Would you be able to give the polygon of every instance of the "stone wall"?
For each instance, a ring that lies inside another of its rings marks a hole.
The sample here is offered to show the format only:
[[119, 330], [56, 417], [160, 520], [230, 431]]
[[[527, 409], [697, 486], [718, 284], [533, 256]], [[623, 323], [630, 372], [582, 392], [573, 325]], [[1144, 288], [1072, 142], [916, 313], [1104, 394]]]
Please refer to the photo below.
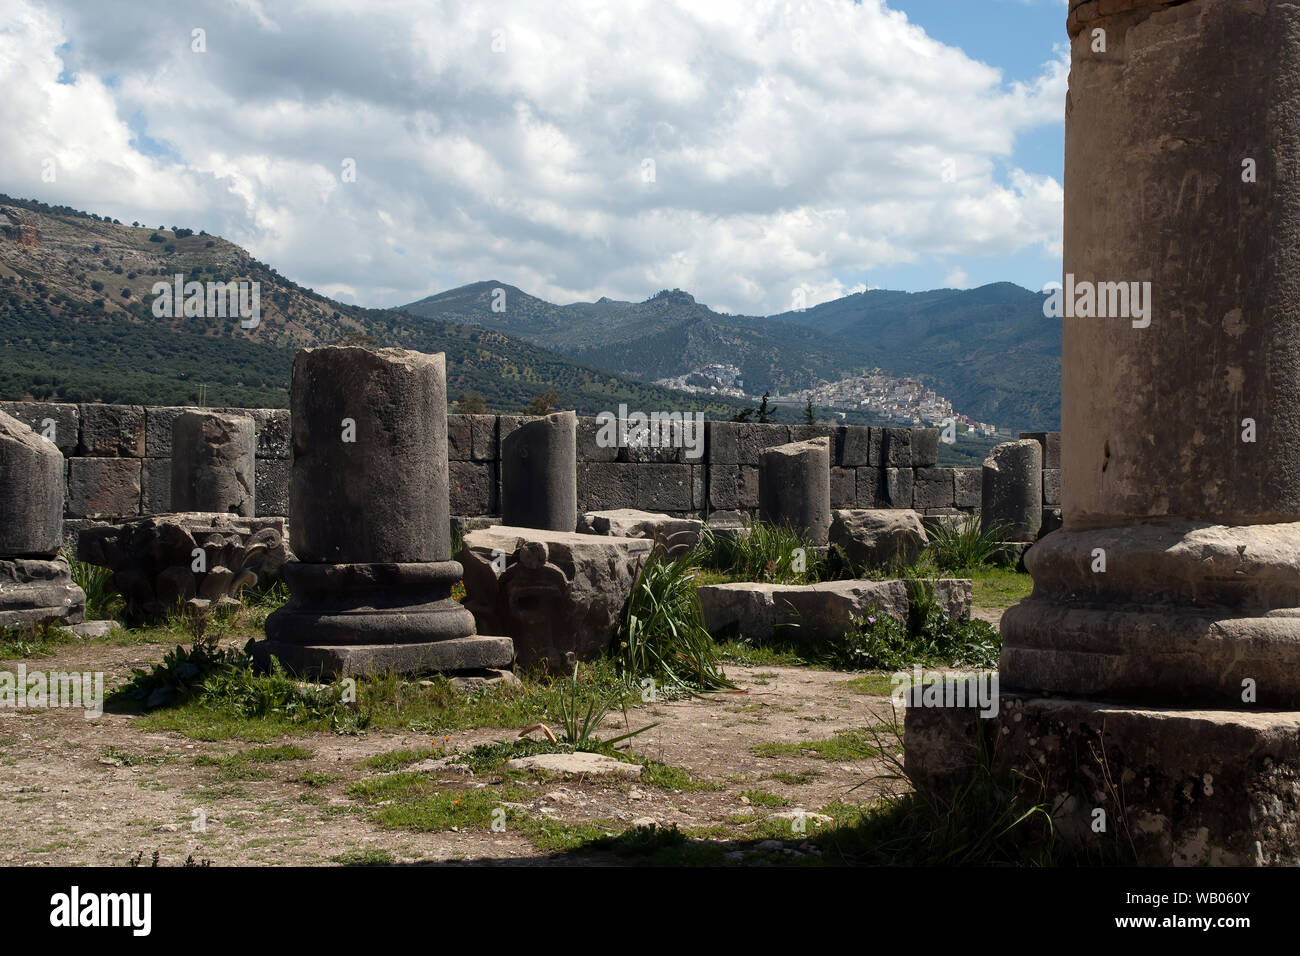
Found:
[[[724, 510], [757, 511], [759, 454], [763, 448], [823, 435], [831, 437], [831, 491], [833, 508], [913, 508], [927, 514], [979, 511], [982, 469], [939, 467], [937, 429], [852, 426], [798, 426], [707, 422], [702, 457], [691, 460], [682, 448], [600, 448], [596, 418], [580, 418], [578, 432], [578, 490], [580, 511], [634, 508], [685, 516]], [[170, 511], [171, 423], [187, 408], [128, 405], [3, 402], [0, 408], [52, 439], [67, 458], [66, 525], [70, 534], [95, 520]], [[449, 415], [448, 428], [451, 514], [466, 516], [499, 514], [501, 443], [525, 418], [511, 415]], [[216, 410], [253, 416], [257, 432], [256, 515], [287, 517], [290, 456], [289, 411], [281, 409], [226, 409]]]

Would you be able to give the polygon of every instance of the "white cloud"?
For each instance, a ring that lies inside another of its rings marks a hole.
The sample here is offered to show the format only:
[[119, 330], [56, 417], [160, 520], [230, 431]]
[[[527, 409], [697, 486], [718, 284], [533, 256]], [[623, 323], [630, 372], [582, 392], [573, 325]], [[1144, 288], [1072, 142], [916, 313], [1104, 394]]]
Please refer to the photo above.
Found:
[[[848, 288], [840, 280], [896, 265], [1060, 249], [1061, 186], [1015, 167], [1013, 151], [1018, 135], [1062, 120], [1067, 66], [1062, 48], [1032, 84], [1005, 83], [998, 71], [928, 37], [880, 1], [790, 3], [760, 0], [606, 3], [595, 0], [501, 3], [489, 10], [474, 2], [295, 0], [144, 5], [123, 0], [0, 0], [0, 118], [6, 191], [145, 222], [187, 225], [225, 235], [301, 283], [376, 306], [395, 304], [465, 282], [495, 277], [557, 301], [599, 297], [641, 298], [664, 286], [681, 286], [705, 302], [743, 312], [780, 312], [800, 285], [830, 298]], [[206, 30], [207, 53], [190, 52], [190, 30]], [[40, 181], [42, 159], [57, 163], [57, 183]], [[356, 160], [357, 182], [339, 181], [344, 159]]]

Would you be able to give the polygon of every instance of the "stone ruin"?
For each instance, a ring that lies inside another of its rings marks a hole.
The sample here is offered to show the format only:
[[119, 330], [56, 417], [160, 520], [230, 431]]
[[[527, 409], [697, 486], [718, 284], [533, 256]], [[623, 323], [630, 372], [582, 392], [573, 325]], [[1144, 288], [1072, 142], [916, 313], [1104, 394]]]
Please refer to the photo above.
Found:
[[0, 629], [45, 624], [54, 621], [76, 624], [84, 617], [86, 595], [72, 580], [69, 562], [58, 553], [62, 544], [62, 512], [65, 489], [64, 458], [55, 445], [12, 417], [0, 411]]
[[282, 568], [291, 599], [265, 621], [266, 639], [253, 645], [254, 658], [266, 666], [273, 656], [295, 673], [328, 677], [375, 673], [435, 671], [489, 676], [511, 666], [515, 650], [509, 638], [477, 635], [473, 615], [450, 596], [463, 567], [451, 558], [444, 356], [387, 348], [330, 347], [304, 350], [295, 357], [291, 386], [293, 559]]
[[[1063, 317], [1062, 429], [1059, 453], [1063, 528], [1038, 542], [1025, 557], [1035, 592], [1003, 616], [999, 713], [983, 720], [970, 708], [928, 707], [916, 692], [905, 711], [908, 773], [940, 790], [958, 784], [978, 759], [1046, 783], [1045, 799], [1063, 839], [1083, 847], [1114, 840], [1144, 863], [1200, 865], [1300, 864], [1300, 557], [1300, 312], [1293, 277], [1300, 266], [1292, 169], [1300, 116], [1300, 94], [1283, 74], [1300, 60], [1300, 9], [1291, 4], [1209, 0], [1070, 1], [1072, 63], [1066, 121], [1065, 284], [1149, 281], [1155, 307], [1145, 316]], [[1098, 29], [1107, 37], [1106, 53], [1093, 51]]]

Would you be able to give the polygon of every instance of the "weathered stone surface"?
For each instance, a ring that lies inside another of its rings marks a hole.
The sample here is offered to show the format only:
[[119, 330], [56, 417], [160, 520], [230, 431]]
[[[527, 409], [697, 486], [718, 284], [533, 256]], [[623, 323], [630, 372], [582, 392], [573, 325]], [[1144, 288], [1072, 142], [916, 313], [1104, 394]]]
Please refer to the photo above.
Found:
[[64, 493], [64, 459], [55, 444], [40, 436], [27, 425], [0, 411], [0, 556], [52, 556], [58, 551], [61, 541]]
[[577, 420], [573, 412], [560, 412], [524, 423], [502, 440], [501, 479], [501, 510], [503, 523], [510, 526], [572, 532], [577, 526], [576, 432]]
[[890, 508], [903, 509], [910, 509], [913, 503], [914, 493], [914, 472], [910, 467], [891, 468], [883, 468], [883, 498], [881, 504]]
[[[128, 616], [134, 619], [153, 619], [182, 601], [197, 597], [211, 602], [233, 597], [243, 588], [275, 577], [288, 558], [284, 519], [260, 519], [209, 513], [182, 513], [135, 518], [118, 524], [95, 526], [82, 531], [76, 551], [80, 560], [112, 569], [112, 586], [123, 596]], [[195, 570], [196, 550], [202, 550], [200, 570]]]
[[927, 467], [919, 467], [914, 470], [913, 505], [917, 510], [928, 509], [949, 508], [954, 506], [954, 472], [953, 468]]
[[638, 507], [638, 466], [615, 462], [578, 462], [578, 477], [579, 505], [584, 511], [603, 510]]
[[911, 463], [914, 468], [923, 468], [936, 466], [938, 462], [939, 440], [939, 430], [935, 428], [918, 427], [911, 430]]
[[71, 624], [79, 623], [84, 615], [86, 597], [83, 591], [72, 582], [68, 561], [61, 556], [50, 558], [18, 557], [0, 559], [0, 630], [28, 626], [36, 626], [56, 621]]
[[472, 435], [472, 423], [467, 415], [448, 414], [447, 419], [447, 444], [449, 461], [471, 461], [473, 448]]
[[171, 513], [171, 460], [167, 458], [147, 458], [142, 461], [141, 482], [141, 514], [148, 515]]
[[146, 447], [146, 421], [144, 407], [134, 405], [112, 405], [87, 403], [80, 406], [80, 438], [78, 454], [82, 456], [101, 457], [145, 457]]
[[634, 509], [618, 509], [585, 513], [578, 529], [584, 533], [615, 537], [651, 539], [663, 545], [671, 556], [694, 549], [705, 523], [698, 519], [677, 517]]
[[830, 471], [830, 507], [835, 508], [853, 508], [857, 506], [856, 480], [856, 468], [832, 467]]
[[1061, 458], [1061, 432], [1023, 432], [1018, 435], [1021, 440], [1032, 440], [1037, 441], [1042, 449], [1043, 469], [1059, 469]]
[[804, 442], [820, 438], [826, 438], [832, 455], [834, 452], [834, 441], [839, 426], [820, 424], [800, 424], [788, 426], [790, 435], [789, 442], [794, 443]]
[[276, 459], [257, 459], [255, 468], [256, 512], [258, 517], [288, 516], [290, 507], [289, 491], [291, 478], [291, 464], [288, 460]]
[[[292, 388], [293, 460], [291, 492], [295, 555], [302, 561], [347, 564], [373, 561], [419, 563], [446, 560], [450, 549], [445, 400], [445, 369], [443, 356], [398, 349], [369, 350], [357, 347], [304, 349], [295, 357]], [[354, 424], [349, 432], [355, 441], [344, 441], [345, 420]]]
[[1043, 489], [1043, 501], [1045, 506], [1060, 506], [1060, 470], [1045, 468], [1042, 475]]
[[706, 423], [706, 445], [709, 464], [758, 466], [761, 451], [766, 448], [789, 443], [789, 427], [784, 425], [711, 421]]
[[540, 662], [563, 672], [576, 659], [589, 659], [605, 651], [614, 635], [624, 606], [642, 566], [653, 545], [650, 540], [497, 526], [465, 535], [461, 558], [467, 592], [465, 603], [481, 631], [512, 636], [521, 664]]
[[[1300, 775], [1300, 714], [1126, 706], [1068, 698], [1027, 696], [1001, 690], [997, 715], [986, 719], [973, 707], [924, 707], [911, 698], [905, 711], [906, 773], [943, 795], [964, 782], [988, 754], [1015, 779], [1048, 782], [1046, 794], [1036, 789], [1025, 795], [1052, 808], [1053, 823], [1064, 844], [1097, 854], [1104, 838], [1118, 861], [1164, 866], [1300, 865], [1294, 826], [1295, 781]], [[1093, 831], [1096, 808], [1104, 809], [1111, 824], [1105, 837]], [[1121, 802], [1116, 802], [1116, 782], [1123, 781]]]
[[69, 463], [66, 514], [70, 517], [116, 517], [137, 515], [140, 509], [142, 460], [131, 458], [72, 458]]
[[983, 472], [982, 467], [962, 467], [953, 469], [954, 479], [954, 503], [956, 507], [965, 509], [981, 507], [982, 493]]
[[884, 470], [876, 467], [855, 468], [856, 478], [855, 484], [856, 494], [856, 507], [862, 509], [884, 508], [888, 506], [884, 484]]
[[981, 503], [981, 515], [986, 527], [1003, 526], [1002, 540], [1031, 542], [1037, 539], [1042, 523], [1043, 502], [1042, 483], [1042, 448], [1035, 440], [1028, 439], [996, 445], [984, 461]]
[[684, 464], [658, 464], [646, 463], [636, 466], [637, 490], [637, 503], [642, 509], [687, 512], [694, 508], [691, 466]]
[[181, 414], [209, 411], [196, 406], [176, 407], [151, 407], [144, 408], [146, 443], [146, 456], [152, 458], [170, 458], [172, 454], [172, 441], [174, 422]]
[[171, 507], [182, 512], [230, 513], [250, 518], [255, 514], [255, 477], [256, 443], [255, 424], [251, 416], [238, 416], [207, 411], [182, 413], [173, 420], [171, 483]]
[[[852, 618], [882, 613], [906, 622], [910, 607], [906, 581], [897, 580], [861, 580], [832, 581], [809, 585], [787, 585], [747, 582], [701, 586], [697, 589], [706, 625], [711, 634], [722, 636], [733, 633], [748, 639], [769, 639], [779, 630], [781, 637], [803, 643], [812, 643], [836, 639], [852, 629]], [[941, 579], [925, 582], [930, 593], [949, 615], [959, 619], [968, 619], [971, 599], [971, 581], [956, 579]]]
[[880, 428], [865, 426], [840, 426], [837, 431], [835, 462], [845, 467], [878, 467], [881, 463], [881, 445], [883, 432]]
[[496, 466], [494, 462], [450, 461], [449, 468], [451, 513], [457, 515], [489, 515], [497, 512], [497, 483]]
[[477, 461], [497, 461], [497, 421], [496, 416], [489, 414], [477, 414], [469, 416], [471, 423], [471, 459]]
[[246, 412], [254, 418], [256, 432], [256, 454], [258, 458], [279, 459], [289, 459], [291, 455], [292, 431], [289, 409], [251, 409]]
[[725, 510], [743, 510], [759, 507], [759, 476], [757, 467], [746, 465], [720, 465], [710, 462], [708, 470], [708, 501], [710, 509]]
[[843, 548], [855, 568], [881, 567], [914, 562], [929, 541], [919, 514], [912, 510], [902, 509], [841, 509], [833, 512], [828, 542]]
[[888, 427], [883, 429], [882, 462], [887, 468], [904, 468], [909, 469], [913, 466], [912, 445], [913, 430], [909, 428]]
[[506, 766], [513, 770], [533, 770], [556, 774], [580, 776], [617, 776], [631, 778], [640, 778], [642, 765], [624, 762], [601, 754], [583, 752], [529, 755], [507, 761]]
[[291, 672], [304, 677], [331, 679], [342, 677], [380, 676], [393, 672], [401, 674], [482, 672], [512, 666], [513, 644], [508, 638], [474, 635], [467, 637], [403, 643], [310, 645], [270, 639], [253, 644], [252, 656], [264, 668], [273, 656]]
[[579, 462], [612, 462], [618, 460], [620, 450], [616, 442], [603, 445], [597, 439], [603, 430], [595, 417], [586, 416], [578, 419], [577, 430], [577, 457]]
[[39, 435], [50, 440], [66, 456], [75, 455], [78, 447], [80, 415], [78, 405], [66, 403], [0, 402], [0, 411], [17, 419], [30, 427]]
[[778, 525], [787, 525], [816, 545], [826, 545], [830, 519], [830, 464], [829, 437], [822, 437], [765, 449], [761, 456], [759, 470], [759, 515], [762, 520]]

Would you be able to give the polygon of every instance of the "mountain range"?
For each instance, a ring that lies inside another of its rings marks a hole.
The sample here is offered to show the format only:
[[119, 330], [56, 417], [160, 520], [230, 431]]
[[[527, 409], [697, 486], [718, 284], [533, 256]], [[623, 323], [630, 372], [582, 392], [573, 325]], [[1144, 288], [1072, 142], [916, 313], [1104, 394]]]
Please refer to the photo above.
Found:
[[[345, 305], [295, 283], [227, 240], [177, 227], [126, 225], [88, 212], [0, 195], [0, 397], [169, 404], [194, 403], [201, 382], [211, 405], [284, 407], [293, 353], [302, 347], [350, 341], [447, 353], [449, 397], [477, 391], [493, 411], [520, 411], [547, 388], [557, 392], [559, 405], [590, 415], [626, 402], [633, 408], [681, 408], [724, 418], [753, 403], [723, 397], [693, 396], [651, 384], [714, 362], [739, 366], [749, 393], [780, 393], [877, 369], [885, 374], [920, 378], [964, 414], [1011, 429], [1053, 429], [1059, 421], [1060, 325], [1042, 316], [1040, 295], [1010, 284], [917, 293], [870, 291], [775, 316], [740, 316], [714, 311], [682, 290], [664, 290], [640, 303], [609, 299], [556, 305], [497, 280], [473, 283], [390, 310]], [[152, 285], [177, 275], [199, 282], [247, 279], [261, 283], [262, 322], [246, 331], [233, 319], [189, 317], [157, 318], [150, 309]], [[780, 408], [777, 420], [796, 420], [802, 409]]]

